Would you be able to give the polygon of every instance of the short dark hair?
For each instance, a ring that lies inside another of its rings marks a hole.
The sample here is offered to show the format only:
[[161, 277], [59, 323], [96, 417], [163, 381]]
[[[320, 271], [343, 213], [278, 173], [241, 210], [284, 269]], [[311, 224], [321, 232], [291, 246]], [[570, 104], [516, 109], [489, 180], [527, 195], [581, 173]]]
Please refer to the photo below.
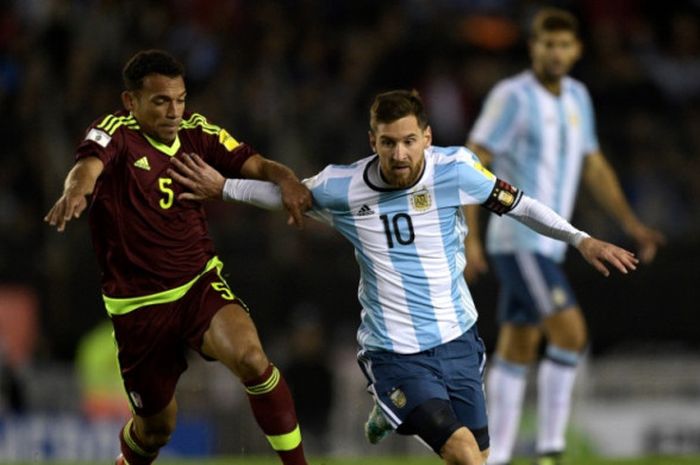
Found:
[[406, 90], [395, 90], [379, 94], [375, 98], [370, 109], [370, 128], [373, 132], [379, 123], [390, 123], [407, 116], [414, 115], [418, 122], [419, 127], [423, 130], [428, 126], [428, 118], [422, 101], [418, 92], [415, 89], [410, 91]]
[[579, 33], [579, 22], [575, 16], [568, 11], [558, 8], [548, 7], [538, 11], [533, 18], [530, 31], [530, 38], [536, 38], [541, 32], [565, 31], [569, 31], [578, 37]]
[[152, 49], [139, 51], [126, 63], [122, 73], [123, 82], [126, 89], [131, 91], [140, 90], [143, 86], [143, 79], [150, 74], [158, 74], [174, 78], [180, 76], [184, 77], [185, 73], [184, 66], [171, 55], [163, 50]]

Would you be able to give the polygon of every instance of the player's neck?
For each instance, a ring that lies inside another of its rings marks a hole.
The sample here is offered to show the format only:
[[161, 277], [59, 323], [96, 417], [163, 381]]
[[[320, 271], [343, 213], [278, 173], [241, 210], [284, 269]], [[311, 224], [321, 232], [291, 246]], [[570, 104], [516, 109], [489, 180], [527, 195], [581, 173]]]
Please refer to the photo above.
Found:
[[554, 78], [548, 77], [541, 74], [534, 70], [534, 74], [537, 80], [547, 91], [556, 96], [558, 96], [561, 94], [562, 84], [562, 78], [558, 77]]

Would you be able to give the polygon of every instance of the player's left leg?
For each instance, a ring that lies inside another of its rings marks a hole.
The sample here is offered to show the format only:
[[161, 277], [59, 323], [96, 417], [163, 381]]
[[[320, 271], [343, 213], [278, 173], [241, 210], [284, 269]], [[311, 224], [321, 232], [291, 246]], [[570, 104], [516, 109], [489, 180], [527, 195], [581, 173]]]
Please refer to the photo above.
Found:
[[243, 382], [256, 420], [263, 431], [272, 447], [285, 465], [306, 465], [300, 431], [292, 397], [287, 384], [277, 368], [270, 363], [262, 348], [255, 326], [250, 316], [243, 306], [236, 303], [223, 306], [213, 317], [209, 327], [203, 336], [201, 350], [206, 355], [222, 362]]
[[366, 439], [372, 444], [377, 444], [392, 432], [393, 428], [386, 418], [383, 414], [379, 405], [375, 402], [366, 422], [364, 426], [364, 431]]
[[440, 454], [447, 465], [480, 465], [485, 464], [488, 456], [488, 449], [479, 451], [479, 449], [473, 434], [467, 427], [461, 427], [453, 433], [441, 449]]
[[441, 457], [447, 465], [480, 465], [484, 464], [488, 455], [488, 435], [486, 427], [473, 432], [462, 424], [448, 400], [434, 398], [428, 400], [411, 411], [397, 431], [401, 434], [411, 434], [415, 435]]
[[450, 394], [450, 405], [458, 424], [464, 426], [454, 431], [439, 453], [447, 463], [485, 463], [489, 453], [490, 440], [484, 388], [484, 368], [486, 364], [485, 348], [475, 326], [463, 336], [441, 348], [441, 357], [443, 369], [443, 377]]
[[569, 417], [576, 372], [587, 339], [585, 322], [582, 313], [578, 307], [571, 307], [551, 315], [543, 321], [544, 329], [548, 343], [544, 359], [540, 363], [538, 375], [538, 424], [537, 453], [542, 459], [542, 463], [558, 463], [554, 459], [562, 453], [565, 448], [565, 435]]

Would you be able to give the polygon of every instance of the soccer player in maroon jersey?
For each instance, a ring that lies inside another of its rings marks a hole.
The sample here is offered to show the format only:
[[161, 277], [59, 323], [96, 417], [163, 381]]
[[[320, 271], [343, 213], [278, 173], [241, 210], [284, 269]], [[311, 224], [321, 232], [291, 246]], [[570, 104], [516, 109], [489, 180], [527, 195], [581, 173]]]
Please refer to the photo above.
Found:
[[62, 232], [68, 222], [88, 210], [93, 244], [102, 273], [102, 294], [114, 327], [120, 369], [133, 414], [120, 433], [121, 452], [116, 465], [151, 465], [175, 428], [177, 405], [174, 395], [177, 380], [186, 368], [185, 349], [189, 347], [205, 358], [222, 362], [242, 381], [259, 425], [284, 465], [306, 465], [303, 448], [292, 397], [281, 373], [267, 359], [247, 307], [231, 290], [221, 275], [222, 263], [216, 255], [208, 233], [203, 206], [197, 202], [177, 200], [183, 188], [167, 175], [171, 157], [194, 152], [228, 176], [268, 180], [279, 185], [292, 223], [302, 226], [302, 212], [311, 206], [311, 195], [289, 168], [265, 158], [199, 114], [185, 112], [184, 68], [172, 56], [160, 50], [139, 51], [124, 67], [122, 100], [125, 110], [95, 120], [77, 150], [76, 163], [66, 177], [63, 193], [44, 219]]

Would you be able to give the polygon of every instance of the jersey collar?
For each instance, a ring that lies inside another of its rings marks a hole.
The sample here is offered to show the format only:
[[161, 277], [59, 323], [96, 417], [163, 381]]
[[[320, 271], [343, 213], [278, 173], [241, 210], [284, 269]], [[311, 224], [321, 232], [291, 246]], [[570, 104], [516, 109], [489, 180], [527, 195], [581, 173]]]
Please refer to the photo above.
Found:
[[181, 147], [181, 143], [179, 137], [179, 133], [173, 143], [169, 146], [166, 144], [158, 141], [154, 139], [149, 136], [143, 131], [142, 133], [151, 146], [163, 153], [171, 157], [175, 155]]
[[420, 175], [417, 177], [415, 182], [409, 186], [403, 187], [392, 187], [384, 181], [380, 169], [379, 158], [377, 154], [369, 160], [365, 167], [363, 175], [363, 179], [367, 186], [376, 191], [381, 192], [390, 192], [410, 189], [422, 181], [426, 170], [428, 149], [426, 149], [424, 153], [424, 163]]

